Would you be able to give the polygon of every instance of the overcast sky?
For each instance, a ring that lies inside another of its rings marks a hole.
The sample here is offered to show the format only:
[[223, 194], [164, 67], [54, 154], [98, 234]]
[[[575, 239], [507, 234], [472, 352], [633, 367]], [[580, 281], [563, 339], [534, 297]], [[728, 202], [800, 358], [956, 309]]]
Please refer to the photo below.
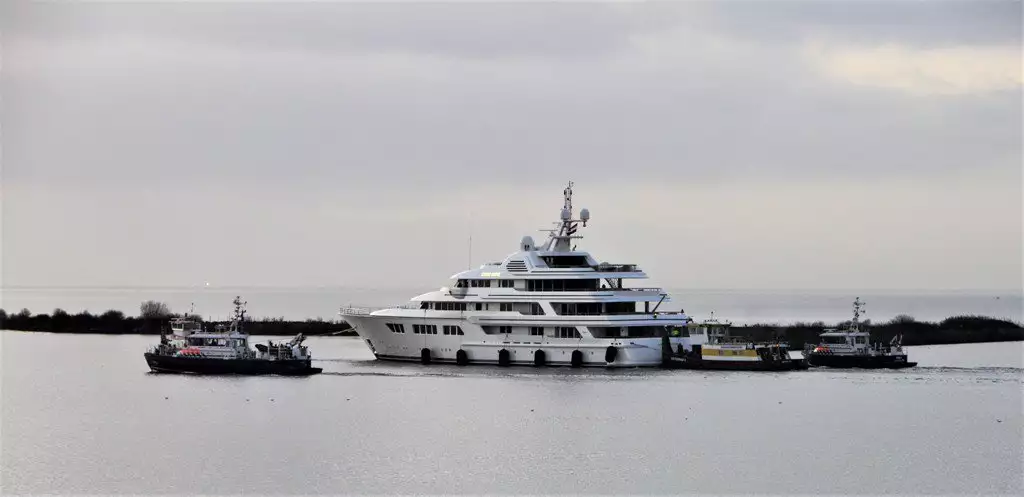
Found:
[[676, 288], [1020, 289], [1022, 268], [1021, 1], [724, 1], [714, 2], [592, 4], [126, 3], [3, 3], [0, 12], [2, 35], [2, 279], [3, 286], [110, 286], [249, 285], [439, 286], [468, 263], [468, 236], [473, 236], [472, 265], [504, 259], [523, 237], [556, 221], [566, 181], [576, 182], [576, 204], [594, 214], [581, 245], [602, 261], [639, 263], [658, 285]]

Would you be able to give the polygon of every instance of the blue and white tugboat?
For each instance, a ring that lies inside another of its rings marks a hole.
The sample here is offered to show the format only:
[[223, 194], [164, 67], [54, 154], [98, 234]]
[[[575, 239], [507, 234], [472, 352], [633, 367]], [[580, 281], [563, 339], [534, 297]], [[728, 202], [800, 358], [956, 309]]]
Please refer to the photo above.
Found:
[[322, 368], [311, 367], [311, 357], [306, 346], [301, 345], [305, 338], [300, 334], [287, 343], [255, 344], [256, 350], [249, 349], [249, 336], [243, 328], [245, 310], [243, 302], [237, 296], [234, 301], [236, 315], [228, 325], [219, 324], [211, 331], [203, 329], [201, 322], [194, 317], [185, 316], [171, 322], [172, 336], [161, 333], [161, 343], [144, 354], [147, 364], [153, 372], [162, 373], [225, 374], [260, 375], [274, 374], [281, 375], [308, 375], [320, 373]]
[[863, 368], [868, 369], [891, 368], [907, 368], [916, 366], [917, 362], [909, 362], [901, 346], [902, 336], [894, 336], [888, 345], [880, 343], [871, 344], [869, 332], [860, 329], [859, 319], [862, 313], [863, 303], [857, 298], [853, 303], [854, 314], [853, 319], [847, 329], [828, 329], [820, 335], [821, 340], [818, 345], [806, 344], [803, 354], [810, 366], [820, 366], [838, 368]]

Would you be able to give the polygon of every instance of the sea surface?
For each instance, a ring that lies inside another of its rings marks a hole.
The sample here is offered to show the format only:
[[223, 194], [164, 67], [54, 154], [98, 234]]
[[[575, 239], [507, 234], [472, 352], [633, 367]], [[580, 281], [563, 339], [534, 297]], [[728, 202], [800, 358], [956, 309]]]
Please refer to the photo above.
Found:
[[325, 373], [310, 377], [210, 377], [148, 373], [142, 354], [156, 337], [133, 336], [62, 335], [1, 331], [2, 401], [0, 491], [5, 494], [323, 494], [997, 494], [1020, 495], [1023, 491], [1022, 342], [909, 347], [917, 368], [893, 371], [823, 370], [771, 373], [625, 370], [396, 364], [376, 361], [358, 338], [311, 337], [307, 343]]
[[[866, 319], [883, 322], [903, 313], [922, 321], [938, 321], [954, 315], [980, 315], [1024, 322], [1024, 296], [1020, 291], [1010, 292], [840, 290], [828, 291], [787, 290], [703, 290], [668, 288], [670, 298], [658, 310], [683, 310], [697, 319], [705, 319], [714, 311], [716, 317], [738, 324], [811, 322], [818, 321], [834, 324], [851, 318], [853, 298], [859, 297], [866, 302]], [[420, 288], [354, 288], [338, 287], [294, 288], [256, 287], [228, 288], [0, 288], [0, 307], [13, 314], [25, 307], [34, 313], [51, 313], [56, 307], [72, 313], [86, 311], [97, 314], [109, 309], [119, 310], [129, 315], [138, 315], [140, 303], [146, 300], [165, 301], [174, 312], [186, 312], [194, 305], [195, 311], [208, 319], [226, 319], [232, 311], [231, 301], [237, 294], [247, 301], [250, 315], [256, 317], [280, 317], [296, 320], [311, 318], [335, 320], [342, 306], [382, 307], [406, 303], [413, 297], [438, 288], [429, 286]]]

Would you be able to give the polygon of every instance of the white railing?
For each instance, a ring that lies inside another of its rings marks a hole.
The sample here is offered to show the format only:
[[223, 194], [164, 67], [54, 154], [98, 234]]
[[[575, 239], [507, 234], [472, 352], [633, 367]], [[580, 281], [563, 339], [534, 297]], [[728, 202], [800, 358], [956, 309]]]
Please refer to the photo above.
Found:
[[342, 315], [368, 315], [373, 312], [381, 310], [394, 309], [419, 310], [421, 305], [417, 302], [408, 302], [403, 304], [387, 306], [356, 306], [350, 305], [341, 307], [339, 313]]

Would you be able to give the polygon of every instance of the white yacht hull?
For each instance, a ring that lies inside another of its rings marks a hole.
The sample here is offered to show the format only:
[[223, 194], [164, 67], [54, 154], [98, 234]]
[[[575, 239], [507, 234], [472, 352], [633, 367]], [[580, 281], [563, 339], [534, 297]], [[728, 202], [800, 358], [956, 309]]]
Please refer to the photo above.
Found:
[[[393, 316], [346, 315], [345, 319], [356, 331], [379, 360], [423, 362], [425, 349], [429, 350], [429, 361], [440, 363], [460, 363], [459, 351], [463, 351], [464, 364], [500, 365], [505, 351], [505, 365], [536, 365], [540, 356], [540, 363], [547, 366], [571, 366], [576, 365], [590, 367], [656, 367], [662, 365], [662, 341], [661, 337], [599, 339], [595, 338], [559, 338], [543, 336], [506, 335], [488, 335], [478, 326], [466, 320], [450, 319], [397, 318]], [[394, 333], [384, 323], [405, 323], [406, 331], [414, 324], [436, 324], [440, 330], [443, 325], [457, 325], [464, 331], [465, 335]], [[671, 337], [670, 341], [673, 351], [680, 345], [689, 350], [690, 337]], [[613, 361], [607, 361], [610, 347], [615, 349]]]

